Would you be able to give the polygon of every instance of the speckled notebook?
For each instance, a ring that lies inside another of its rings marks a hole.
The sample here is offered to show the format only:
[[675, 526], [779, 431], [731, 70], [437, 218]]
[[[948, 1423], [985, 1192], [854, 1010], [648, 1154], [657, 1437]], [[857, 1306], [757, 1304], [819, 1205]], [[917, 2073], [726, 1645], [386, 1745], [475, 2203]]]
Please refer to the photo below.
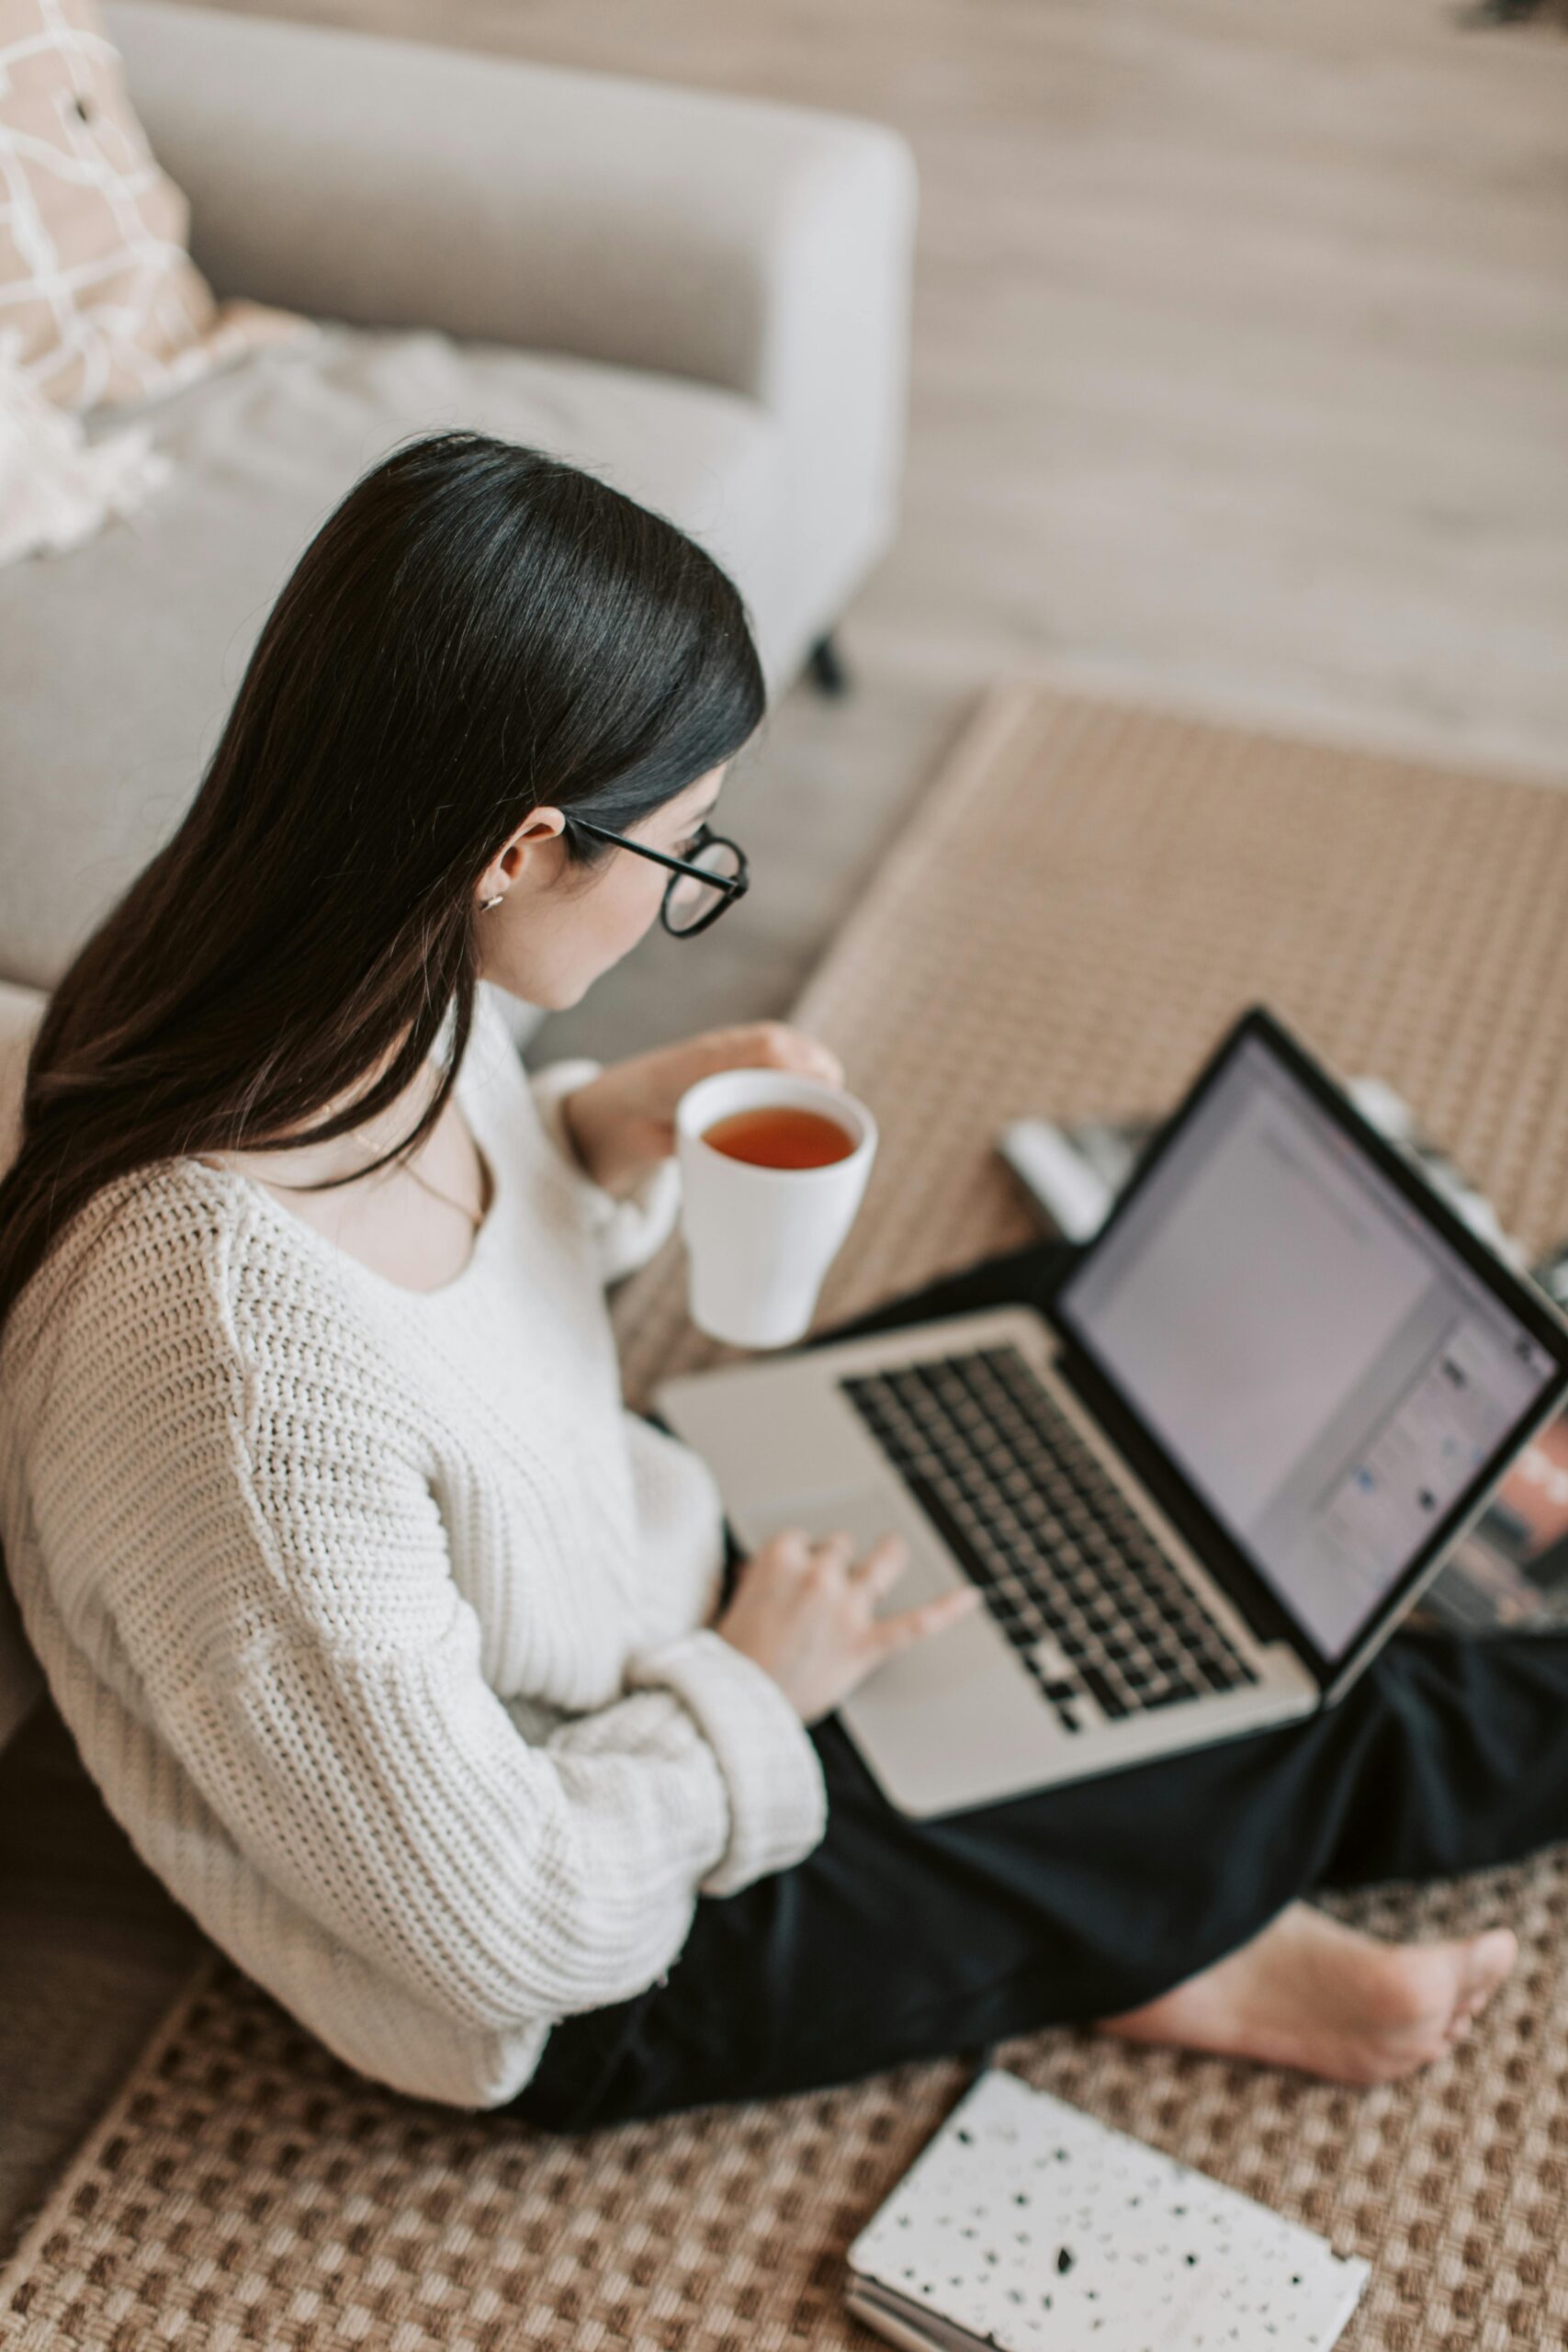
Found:
[[985, 2069], [850, 2249], [846, 2301], [859, 2319], [909, 2352], [1324, 2352], [1337, 2340], [1371, 2273], [1364, 2259], [1339, 2256], [1326, 2239], [1005, 2071]]

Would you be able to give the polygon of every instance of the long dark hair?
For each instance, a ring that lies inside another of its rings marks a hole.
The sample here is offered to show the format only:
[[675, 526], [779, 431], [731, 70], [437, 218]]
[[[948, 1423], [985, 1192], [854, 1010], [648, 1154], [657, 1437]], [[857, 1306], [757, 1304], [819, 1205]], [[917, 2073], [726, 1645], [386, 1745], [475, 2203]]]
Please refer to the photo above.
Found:
[[[103, 1186], [173, 1156], [235, 1151], [265, 1141], [324, 1142], [397, 1100], [452, 1023], [441, 1083], [416, 1126], [374, 1166], [414, 1148], [442, 1113], [470, 1034], [479, 957], [474, 896], [480, 875], [533, 807], [551, 804], [624, 831], [736, 752], [761, 719], [765, 691], [739, 594], [719, 567], [677, 527], [585, 472], [530, 449], [473, 433], [439, 433], [403, 446], [359, 480], [307, 548], [266, 621], [213, 757], [185, 820], [86, 942], [52, 993], [28, 1062], [20, 1151], [0, 1185], [0, 1324], [58, 1237]], [[563, 837], [569, 873], [615, 853], [569, 825]], [[387, 1058], [379, 1076], [345, 1107], [317, 1116]]]

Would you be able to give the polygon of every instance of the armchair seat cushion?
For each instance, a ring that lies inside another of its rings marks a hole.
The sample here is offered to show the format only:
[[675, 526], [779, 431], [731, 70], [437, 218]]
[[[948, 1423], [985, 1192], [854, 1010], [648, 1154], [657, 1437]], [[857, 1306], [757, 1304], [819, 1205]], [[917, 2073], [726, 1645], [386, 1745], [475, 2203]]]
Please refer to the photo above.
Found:
[[[761, 405], [738, 393], [671, 376], [415, 332], [322, 324], [136, 413], [174, 463], [173, 478], [142, 511], [71, 552], [0, 570], [0, 978], [47, 987], [130, 877], [175, 827], [197, 786], [265, 615], [306, 542], [356, 477], [401, 439], [443, 425], [479, 427], [576, 462], [687, 529], [728, 570], [751, 608], [765, 663], [779, 591], [773, 577], [784, 493], [779, 430]], [[116, 430], [124, 410], [91, 428]]]

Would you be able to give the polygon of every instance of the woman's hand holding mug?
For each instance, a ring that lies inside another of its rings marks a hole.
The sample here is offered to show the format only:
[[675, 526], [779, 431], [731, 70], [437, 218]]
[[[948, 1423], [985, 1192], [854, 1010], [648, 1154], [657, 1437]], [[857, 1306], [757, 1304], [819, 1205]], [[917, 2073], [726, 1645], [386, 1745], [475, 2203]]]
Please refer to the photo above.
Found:
[[919, 1606], [878, 1618], [872, 1612], [908, 1566], [908, 1544], [897, 1533], [884, 1537], [856, 1562], [853, 1538], [840, 1531], [814, 1540], [803, 1527], [783, 1529], [739, 1567], [733, 1596], [713, 1629], [777, 1681], [807, 1725], [832, 1711], [875, 1667], [898, 1651], [964, 1619], [981, 1598], [970, 1585]]
[[561, 1110], [583, 1167], [603, 1188], [616, 1193], [631, 1189], [651, 1164], [672, 1154], [676, 1139], [675, 1112], [682, 1096], [701, 1080], [722, 1071], [750, 1069], [776, 1070], [837, 1087], [844, 1081], [841, 1063], [825, 1045], [783, 1021], [767, 1020], [706, 1031], [686, 1040], [610, 1064], [596, 1078], [565, 1096]]

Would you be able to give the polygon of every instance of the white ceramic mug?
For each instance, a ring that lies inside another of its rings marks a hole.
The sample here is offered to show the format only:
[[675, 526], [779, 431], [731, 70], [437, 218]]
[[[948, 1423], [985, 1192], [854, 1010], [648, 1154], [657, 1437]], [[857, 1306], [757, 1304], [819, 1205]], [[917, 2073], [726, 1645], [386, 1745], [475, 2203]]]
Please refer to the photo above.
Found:
[[[699, 1329], [729, 1344], [750, 1348], [781, 1347], [806, 1336], [823, 1280], [859, 1209], [877, 1146], [877, 1125], [863, 1102], [825, 1083], [766, 1069], [741, 1069], [714, 1073], [687, 1090], [675, 1107], [677, 1150], [682, 1177], [682, 1220], [689, 1258], [688, 1312]], [[703, 1131], [733, 1114], [775, 1105], [802, 1109], [826, 1116], [856, 1139], [852, 1152], [836, 1161], [802, 1169], [771, 1167], [734, 1158], [703, 1140]]]

